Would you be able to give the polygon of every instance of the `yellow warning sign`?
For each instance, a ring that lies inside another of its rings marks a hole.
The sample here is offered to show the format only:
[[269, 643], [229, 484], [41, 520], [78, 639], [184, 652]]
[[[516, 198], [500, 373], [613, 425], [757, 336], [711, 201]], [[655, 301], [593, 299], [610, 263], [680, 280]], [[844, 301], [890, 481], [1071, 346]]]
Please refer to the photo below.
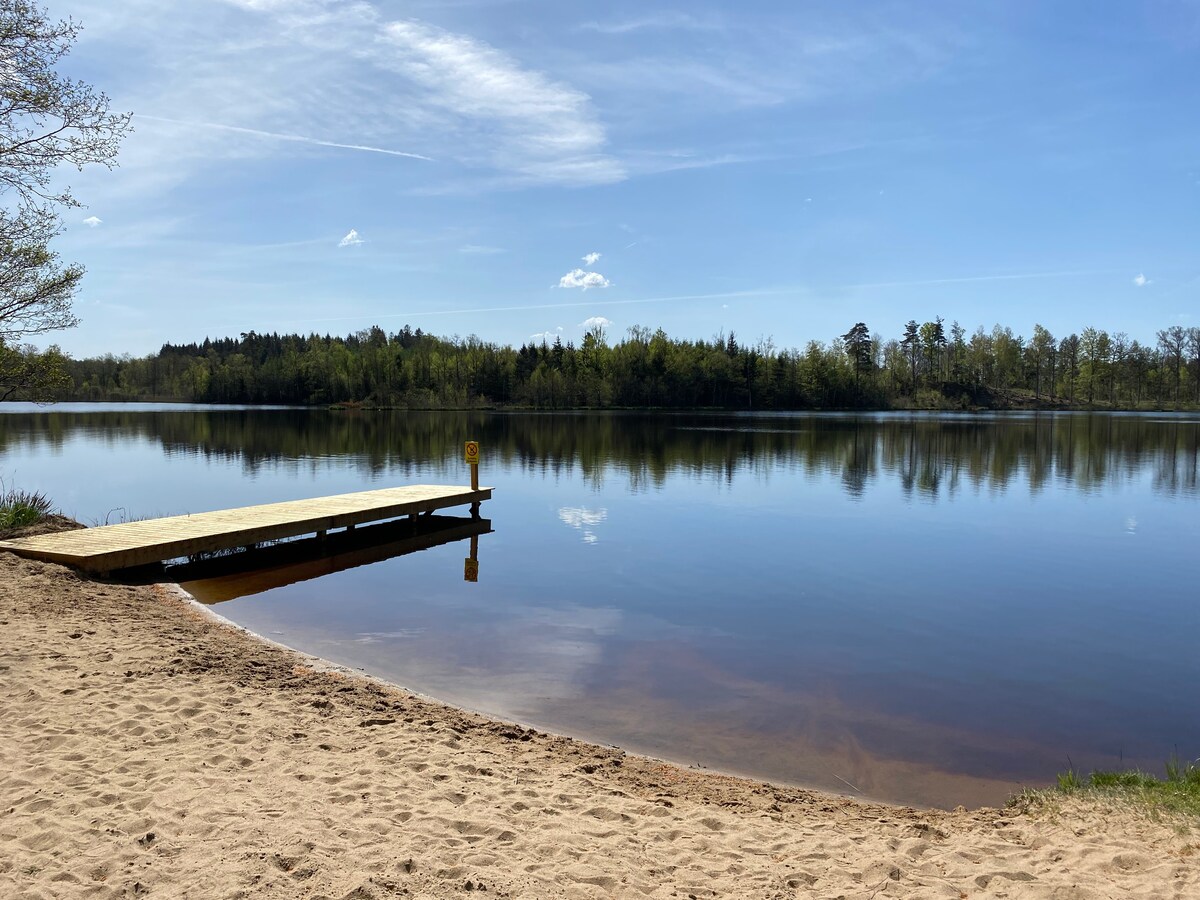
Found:
[[464, 581], [474, 583], [478, 582], [479, 566], [478, 560], [469, 558], [464, 560]]
[[473, 465], [478, 464], [479, 460], [479, 443], [476, 441], [466, 441], [464, 449], [464, 456], [466, 463]]

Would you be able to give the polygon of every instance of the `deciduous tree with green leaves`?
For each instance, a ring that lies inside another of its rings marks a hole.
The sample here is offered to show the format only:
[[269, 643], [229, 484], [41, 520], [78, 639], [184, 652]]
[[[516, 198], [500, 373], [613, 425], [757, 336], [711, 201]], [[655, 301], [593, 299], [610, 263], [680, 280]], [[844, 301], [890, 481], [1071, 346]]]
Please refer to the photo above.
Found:
[[[1026, 350], [1034, 377], [1035, 397], [1040, 401], [1043, 383], [1048, 383], [1050, 396], [1054, 397], [1054, 356], [1056, 348], [1056, 343], [1054, 337], [1046, 328], [1039, 324], [1035, 324], [1032, 338], [1028, 344]], [[1048, 379], [1044, 379], [1048, 369]]]
[[63, 265], [49, 244], [61, 229], [61, 210], [81, 206], [69, 189], [53, 182], [53, 171], [62, 163], [81, 170], [90, 163], [113, 167], [119, 143], [130, 127], [130, 115], [111, 113], [109, 99], [86, 83], [63, 76], [55, 69], [76, 40], [80, 26], [72, 20], [53, 21], [41, 6], [28, 0], [0, 0], [0, 400], [22, 393], [44, 395], [63, 377], [60, 352], [39, 353], [23, 343], [25, 338], [77, 325], [71, 303], [84, 270], [78, 265]]
[[1185, 348], [1187, 344], [1187, 332], [1181, 325], [1174, 325], [1157, 332], [1157, 336], [1170, 379], [1174, 384], [1174, 400], [1178, 402], [1181, 383], [1181, 370], [1183, 363]]
[[919, 335], [922, 350], [927, 366], [927, 378], [932, 382], [940, 378], [941, 370], [940, 362], [946, 343], [942, 317], [936, 317], [934, 321], [925, 323], [920, 326]]

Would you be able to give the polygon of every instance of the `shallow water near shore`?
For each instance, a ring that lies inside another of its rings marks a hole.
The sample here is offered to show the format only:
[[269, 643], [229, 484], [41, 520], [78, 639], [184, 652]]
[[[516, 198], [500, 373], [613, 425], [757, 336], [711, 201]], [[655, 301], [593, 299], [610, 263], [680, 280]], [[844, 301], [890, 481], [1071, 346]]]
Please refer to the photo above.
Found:
[[38, 408], [0, 405], [0, 476], [21, 488], [45, 491], [69, 514], [88, 524], [317, 496], [405, 483], [466, 483], [461, 444], [469, 436], [483, 445], [482, 482], [497, 489], [483, 511], [494, 531], [477, 535], [479, 583], [463, 581], [467, 538], [331, 571], [220, 603], [219, 613], [267, 637], [473, 709], [693, 764], [899, 802], [945, 806], [1001, 801], [1020, 784], [1046, 784], [1062, 769], [1139, 765], [1156, 772], [1168, 756], [1200, 756], [1195, 561], [1200, 539], [1200, 417], [1185, 414], [807, 415], [478, 414], [117, 407]]

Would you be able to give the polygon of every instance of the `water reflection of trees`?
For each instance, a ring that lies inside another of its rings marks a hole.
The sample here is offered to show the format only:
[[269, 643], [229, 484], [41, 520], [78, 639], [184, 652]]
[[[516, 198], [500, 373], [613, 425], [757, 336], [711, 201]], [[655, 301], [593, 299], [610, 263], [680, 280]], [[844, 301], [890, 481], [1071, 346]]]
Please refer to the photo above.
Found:
[[1134, 478], [1149, 477], [1157, 490], [1172, 494], [1196, 494], [1200, 485], [1200, 420], [1182, 416], [1049, 414], [1018, 416], [779, 416], [567, 414], [491, 414], [475, 412], [367, 412], [312, 410], [129, 411], [51, 412], [0, 414], [0, 453], [19, 446], [55, 448], [80, 437], [115, 445], [134, 440], [161, 444], [164, 451], [238, 462], [249, 471], [285, 465], [320, 465], [333, 458], [372, 474], [408, 475], [419, 470], [457, 470], [461, 442], [469, 435], [484, 442], [485, 464], [554, 478], [574, 472], [598, 487], [612, 477], [623, 477], [632, 491], [651, 490], [674, 474], [732, 483], [739, 476], [785, 477], [790, 473], [839, 478], [850, 496], [860, 497], [877, 482], [896, 479], [906, 493], [924, 497], [952, 496], [963, 488], [1001, 490], [1020, 484], [1037, 493], [1055, 482], [1087, 490]]

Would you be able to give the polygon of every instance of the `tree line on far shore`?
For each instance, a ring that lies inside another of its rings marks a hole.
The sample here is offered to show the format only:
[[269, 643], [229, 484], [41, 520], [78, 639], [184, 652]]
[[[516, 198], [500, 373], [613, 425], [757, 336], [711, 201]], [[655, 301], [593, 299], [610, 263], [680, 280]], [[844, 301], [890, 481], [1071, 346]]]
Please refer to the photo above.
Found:
[[71, 379], [59, 398], [92, 401], [166, 400], [220, 403], [325, 405], [338, 403], [411, 408], [529, 407], [543, 409], [656, 407], [746, 409], [1089, 407], [1102, 408], [1179, 408], [1200, 405], [1200, 328], [1167, 327], [1152, 345], [1092, 327], [1057, 339], [1039, 324], [1028, 339], [1000, 325], [970, 333], [937, 317], [920, 325], [914, 319], [896, 337], [874, 334], [861, 322], [831, 342], [810, 341], [804, 348], [778, 349], [770, 338], [744, 343], [733, 332], [706, 340], [673, 339], [662, 330], [634, 327], [613, 344], [599, 326], [588, 331], [579, 343], [539, 340], [514, 348], [469, 338], [440, 338], [408, 326], [390, 335], [377, 326], [346, 336], [255, 333], [188, 344], [165, 344], [158, 353], [139, 358], [109, 355], [82, 360], [61, 359]]

